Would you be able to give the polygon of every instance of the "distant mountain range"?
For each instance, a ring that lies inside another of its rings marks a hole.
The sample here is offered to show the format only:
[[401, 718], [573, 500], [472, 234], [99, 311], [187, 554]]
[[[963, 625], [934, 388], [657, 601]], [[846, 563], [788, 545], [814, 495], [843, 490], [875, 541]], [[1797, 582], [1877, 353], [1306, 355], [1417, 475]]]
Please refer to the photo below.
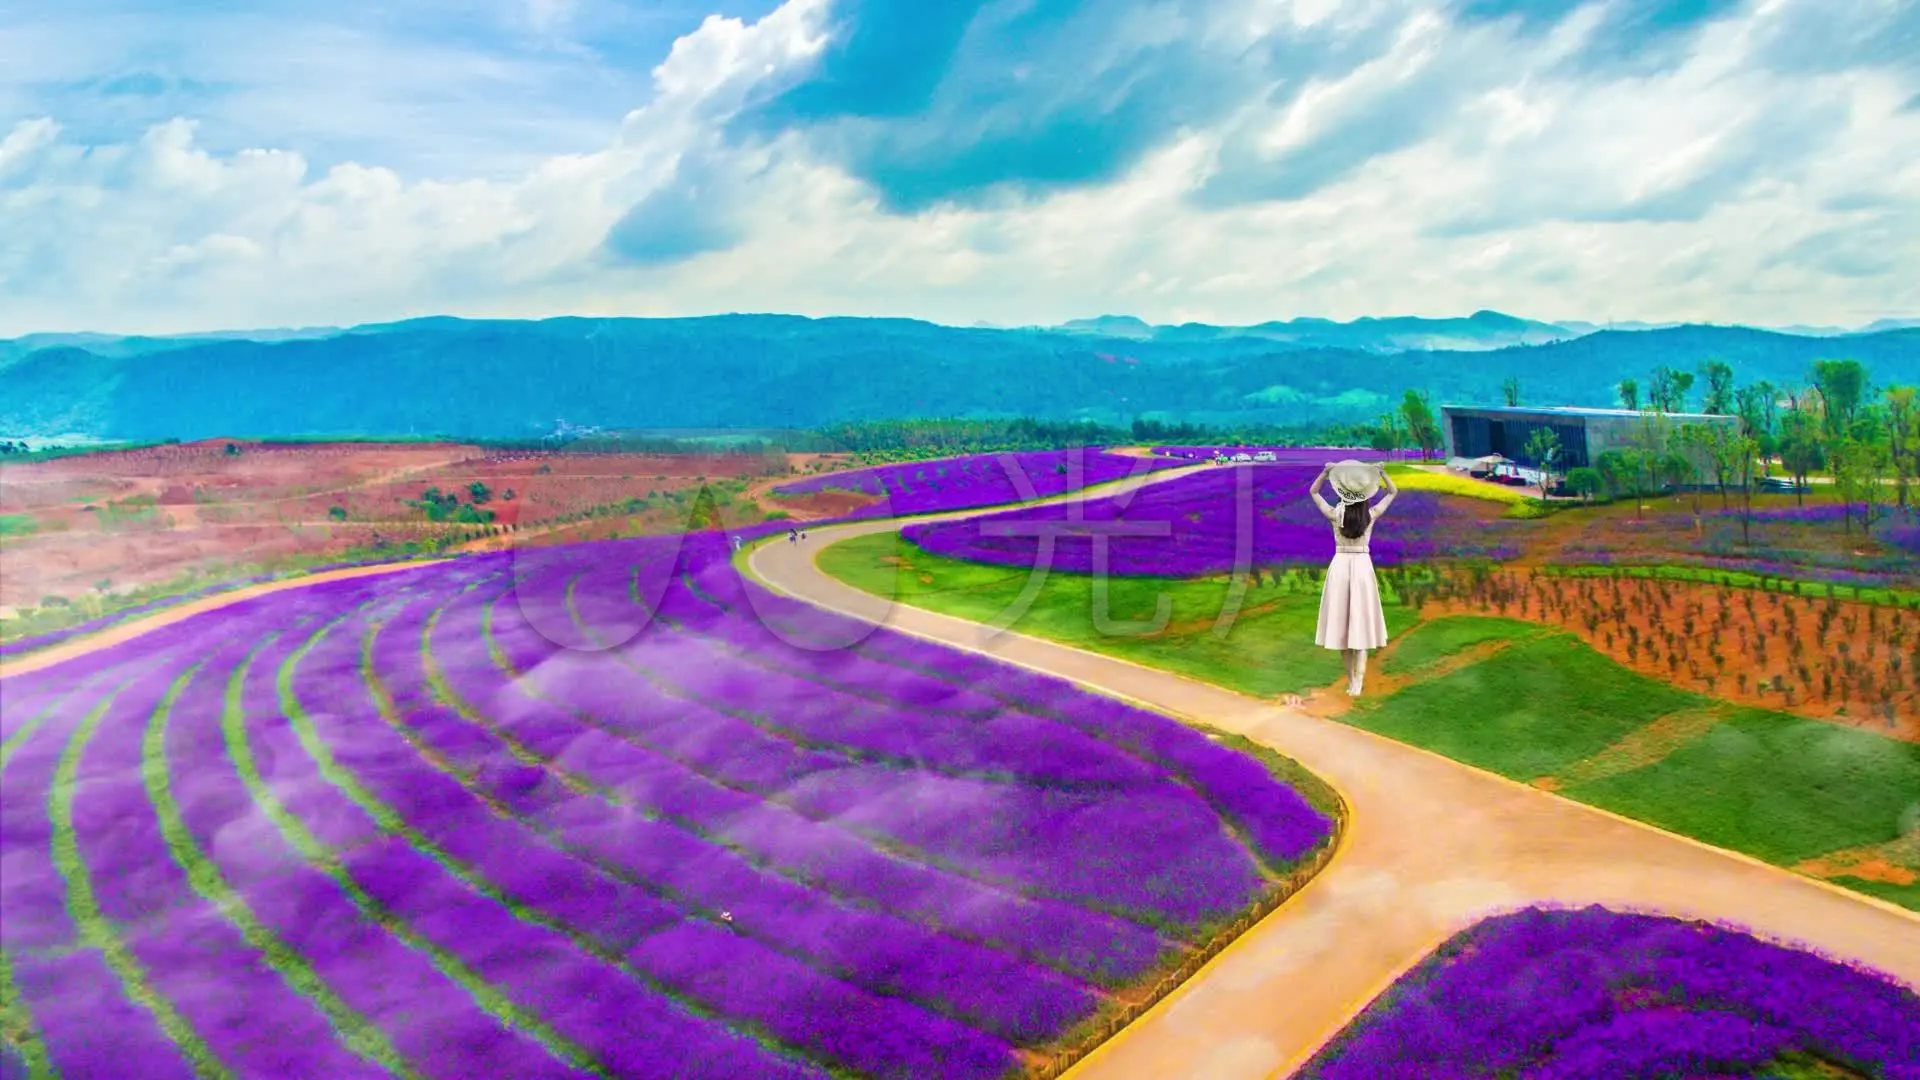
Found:
[[[1344, 323], [1312, 317], [1235, 327], [1191, 323], [1174, 326], [1155, 326], [1135, 317], [1110, 315], [1070, 321], [1054, 329], [1071, 333], [1149, 341], [1209, 341], [1252, 338], [1288, 343], [1300, 347], [1336, 347], [1381, 352], [1424, 350], [1466, 351], [1558, 342], [1606, 330], [1624, 331], [1670, 329], [1696, 324], [1631, 322], [1604, 324], [1581, 321], [1540, 322], [1483, 310], [1465, 318], [1367, 317]], [[1800, 326], [1773, 328], [1776, 333], [1823, 337], [1870, 333], [1920, 326], [1920, 319], [1882, 319], [1860, 329]]]
[[747, 315], [676, 319], [570, 318], [524, 321], [431, 318], [368, 326], [150, 337], [47, 333], [0, 343], [0, 437], [71, 436], [110, 439], [388, 435], [521, 438], [551, 432], [559, 421], [605, 429], [811, 427], [839, 421], [912, 417], [1025, 416], [1124, 423], [1137, 416], [1210, 423], [1308, 423], [1369, 418], [1394, 405], [1407, 387], [1429, 390], [1437, 404], [1495, 402], [1508, 375], [1520, 378], [1524, 403], [1608, 405], [1621, 378], [1645, 379], [1657, 365], [1693, 370], [1712, 358], [1730, 363], [1739, 380], [1801, 381], [1815, 358], [1848, 357], [1864, 362], [1877, 382], [1920, 382], [1920, 319], [1868, 332], [1791, 334], [1750, 328], [1688, 325], [1640, 330], [1607, 330], [1480, 312], [1464, 318], [1297, 319], [1248, 327], [1155, 326], [1121, 315], [1017, 329], [948, 327], [914, 320]]

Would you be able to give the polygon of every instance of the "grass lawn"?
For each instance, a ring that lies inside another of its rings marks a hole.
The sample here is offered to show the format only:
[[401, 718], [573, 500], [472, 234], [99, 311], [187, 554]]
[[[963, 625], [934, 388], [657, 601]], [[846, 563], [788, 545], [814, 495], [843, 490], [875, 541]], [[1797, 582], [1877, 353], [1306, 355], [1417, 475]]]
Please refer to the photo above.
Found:
[[0, 536], [24, 536], [29, 535], [37, 531], [37, 523], [35, 518], [27, 514], [0, 514]]
[[1417, 674], [1448, 658], [1487, 641], [1520, 639], [1543, 632], [1544, 627], [1523, 621], [1497, 617], [1452, 616], [1421, 623], [1394, 643], [1383, 656], [1377, 668], [1384, 673], [1398, 675]]
[[1920, 911], [1920, 884], [1902, 885], [1879, 881], [1871, 881], [1844, 875], [1830, 879], [1832, 883], [1854, 891], [1873, 896], [1915, 911]]
[[[1340, 654], [1312, 645], [1319, 604], [1318, 586], [1293, 573], [1249, 585], [1224, 637], [1214, 627], [1231, 596], [1226, 577], [1185, 581], [1109, 578], [1106, 617], [1115, 620], [1154, 620], [1157, 597], [1165, 597], [1170, 612], [1163, 629], [1151, 633], [1103, 630], [1094, 619], [1097, 580], [1090, 576], [1049, 573], [1028, 609], [1008, 628], [1186, 675], [1264, 698], [1328, 685], [1342, 675]], [[893, 533], [879, 533], [830, 545], [817, 557], [824, 571], [854, 586], [922, 608], [984, 622], [995, 622], [1013, 611], [1030, 575], [1029, 570], [979, 565], [930, 555]], [[1389, 633], [1397, 636], [1417, 619], [1382, 582]]]
[[[1567, 790], [1572, 797], [1724, 847], [1743, 851], [1778, 864], [1790, 864], [1834, 851], [1897, 839], [1903, 813], [1920, 801], [1920, 746], [1857, 730], [1758, 709], [1743, 709], [1654, 764]], [[1906, 887], [1909, 905], [1920, 896], [1920, 888]]]
[[[1699, 704], [1700, 698], [1624, 669], [1567, 633], [1536, 632], [1520, 638], [1497, 655], [1441, 677], [1416, 683], [1386, 698], [1361, 699], [1344, 719], [1350, 723], [1524, 782], [1551, 775], [1604, 749], [1657, 717]], [[1449, 635], [1462, 632], [1445, 626], [1435, 633]], [[1421, 635], [1416, 631], [1406, 642], [1412, 645]]]
[[[1387, 618], [1394, 642], [1378, 662], [1383, 671], [1417, 680], [1391, 696], [1359, 700], [1343, 721], [1524, 782], [1552, 777], [1566, 796], [1780, 865], [1897, 838], [1903, 814], [1920, 801], [1920, 746], [1792, 715], [1726, 705], [1632, 672], [1591, 649], [1573, 635], [1515, 619], [1451, 615], [1423, 622], [1389, 596]], [[1310, 645], [1319, 602], [1316, 586], [1295, 574], [1251, 587], [1224, 641], [1211, 631], [1229, 591], [1225, 579], [1181, 581], [1111, 579], [1113, 618], [1150, 618], [1158, 594], [1173, 607], [1167, 629], [1155, 634], [1105, 634], [1093, 625], [1090, 578], [1052, 573], [1014, 629], [1264, 696], [1329, 685], [1341, 674], [1338, 655]], [[889, 532], [828, 546], [818, 558], [823, 569], [849, 584], [923, 608], [981, 621], [1001, 618], [1018, 598], [1029, 573], [932, 557]], [[1836, 876], [1834, 883], [1920, 911], [1920, 888]], [[1495, 639], [1512, 642], [1496, 655], [1442, 675], [1419, 677], [1449, 657]], [[1708, 706], [1725, 711], [1664, 738], [1655, 722], [1695, 715]], [[1654, 747], [1652, 755], [1620, 762], [1622, 740]]]

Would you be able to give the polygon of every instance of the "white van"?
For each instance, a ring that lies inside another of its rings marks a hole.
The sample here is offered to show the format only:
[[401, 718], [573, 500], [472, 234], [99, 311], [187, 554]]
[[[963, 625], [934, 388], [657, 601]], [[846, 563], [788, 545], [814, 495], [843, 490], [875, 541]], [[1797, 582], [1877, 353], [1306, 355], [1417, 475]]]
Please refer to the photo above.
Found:
[[1273, 462], [1277, 460], [1277, 456], [1275, 452], [1271, 451], [1260, 451], [1253, 456], [1253, 460], [1257, 462]]

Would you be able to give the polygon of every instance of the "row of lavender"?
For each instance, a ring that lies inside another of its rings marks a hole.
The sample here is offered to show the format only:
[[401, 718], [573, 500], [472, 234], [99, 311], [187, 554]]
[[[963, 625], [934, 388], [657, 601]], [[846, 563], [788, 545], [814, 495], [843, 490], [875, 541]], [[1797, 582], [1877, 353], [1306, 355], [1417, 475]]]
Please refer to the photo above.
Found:
[[29, 1064], [83, 1077], [141, 1061], [142, 1076], [776, 1076], [996, 1077], [1018, 1070], [1017, 1049], [1055, 1041], [1107, 999], [1254, 903], [1273, 876], [1326, 841], [1332, 824], [1258, 765], [1161, 716], [785, 602], [739, 581], [718, 534], [509, 552], [257, 598], [40, 672], [8, 679], [0, 721], [0, 914], [10, 1030], [22, 1029]]
[[1419, 459], [1419, 451], [1385, 451], [1355, 448], [1287, 447], [1249, 445], [1224, 446], [1156, 446], [1151, 449], [1151, 454], [1193, 462], [1214, 460], [1223, 456], [1230, 459], [1237, 455], [1260, 455], [1264, 463], [1287, 465], [1318, 465], [1327, 460], [1350, 460], [1375, 461]]
[[982, 454], [925, 462], [911, 462], [826, 474], [774, 487], [775, 496], [798, 496], [836, 490], [881, 499], [849, 516], [853, 519], [928, 514], [1047, 498], [1191, 463], [1118, 454], [1097, 448]]
[[[1307, 492], [1327, 451], [1316, 451], [1304, 463], [1231, 466], [1155, 482], [1132, 492], [1088, 501], [1023, 508], [970, 518], [907, 525], [902, 535], [932, 554], [971, 561], [1079, 573], [1106, 571], [1117, 575], [1186, 578], [1228, 572], [1240, 567], [1323, 561], [1332, 551], [1330, 528]], [[1500, 561], [1517, 556], [1518, 546], [1505, 538], [1519, 523], [1474, 517], [1470, 505], [1425, 490], [1400, 492], [1370, 543], [1375, 561], [1387, 565], [1434, 559], [1477, 558]]]
[[[1880, 1080], [1920, 1080], [1920, 994], [1884, 976], [1722, 926], [1595, 908], [1574, 910], [1534, 908], [1486, 920], [1456, 936], [1369, 1007], [1302, 1071], [1302, 1080], [1445, 1080], [1499, 1076], [1539, 1080], [1570, 1080], [1781, 1075], [1771, 1070], [1796, 1055]], [[1844, 1076], [1812, 1062], [1796, 1075]]]

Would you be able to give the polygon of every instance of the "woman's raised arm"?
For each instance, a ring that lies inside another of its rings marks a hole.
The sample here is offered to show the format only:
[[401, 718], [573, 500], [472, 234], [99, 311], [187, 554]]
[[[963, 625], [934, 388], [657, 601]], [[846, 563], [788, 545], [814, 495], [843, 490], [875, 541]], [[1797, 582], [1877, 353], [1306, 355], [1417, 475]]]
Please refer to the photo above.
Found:
[[1333, 464], [1328, 462], [1322, 469], [1310, 486], [1309, 493], [1325, 517], [1330, 520], [1334, 519], [1336, 512], [1334, 508], [1320, 493], [1319, 488], [1327, 480]]
[[1384, 513], [1394, 500], [1398, 490], [1385, 466], [1381, 464], [1380, 471], [1383, 486], [1386, 491], [1385, 496], [1372, 508], [1371, 516], [1377, 518]]

